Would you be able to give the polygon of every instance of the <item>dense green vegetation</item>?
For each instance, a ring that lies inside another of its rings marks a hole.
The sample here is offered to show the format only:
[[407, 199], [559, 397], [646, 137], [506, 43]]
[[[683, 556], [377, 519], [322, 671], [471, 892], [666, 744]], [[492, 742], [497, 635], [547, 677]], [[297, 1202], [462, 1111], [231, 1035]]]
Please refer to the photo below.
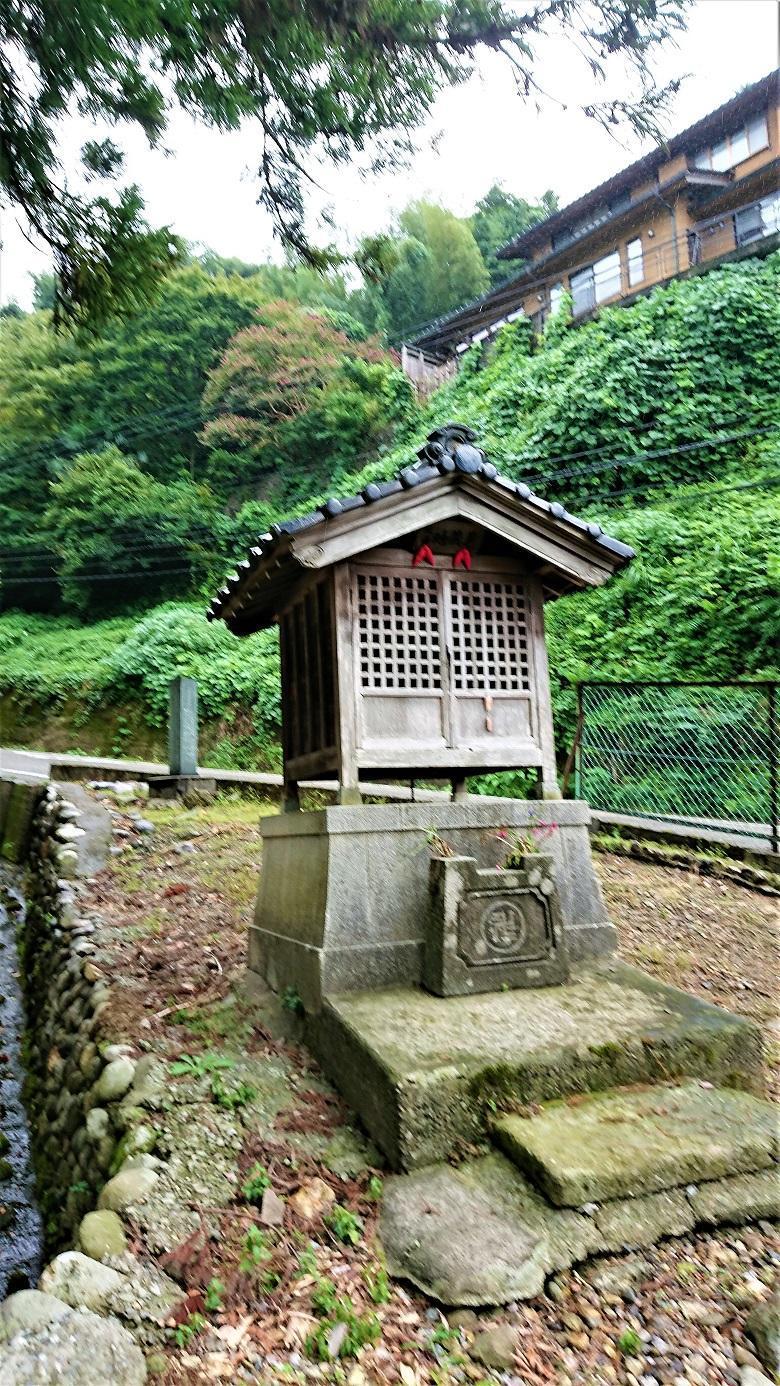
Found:
[[[13, 694], [21, 705], [138, 706], [152, 725], [161, 723], [169, 674], [183, 671], [199, 678], [206, 719], [224, 723], [220, 756], [248, 765], [273, 763], [278, 712], [276, 649], [272, 635], [241, 642], [202, 619], [203, 600], [237, 546], [278, 515], [273, 451], [283, 472], [306, 460], [294, 476], [302, 506], [307, 476], [318, 485], [328, 469], [327, 416], [359, 387], [362, 428], [378, 428], [364, 452], [356, 439], [331, 458], [330, 476], [347, 492], [407, 461], [430, 426], [452, 416], [474, 423], [486, 448], [507, 473], [537, 479], [540, 492], [598, 520], [637, 549], [636, 561], [606, 588], [564, 599], [549, 608], [548, 619], [559, 744], [563, 752], [573, 729], [574, 696], [569, 681], [590, 678], [734, 678], [776, 674], [779, 642], [780, 410], [775, 383], [780, 333], [779, 254], [669, 285], [629, 308], [605, 310], [595, 321], [573, 329], [563, 314], [551, 323], [541, 344], [532, 341], [525, 323], [506, 328], [489, 350], [469, 352], [461, 374], [418, 413], [395, 369], [376, 347], [342, 340], [338, 361], [325, 349], [315, 391], [316, 409], [296, 418], [286, 454], [283, 429], [267, 453], [263, 408], [276, 387], [256, 342], [257, 327], [241, 326], [206, 387], [221, 428], [244, 430], [238, 450], [213, 445], [208, 428], [192, 435], [196, 473], [170, 477], [164, 453], [143, 463], [118, 452], [84, 455], [57, 470], [48, 488], [49, 524], [70, 608], [77, 613], [87, 591], [97, 607], [103, 583], [85, 581], [97, 552], [85, 545], [83, 516], [90, 514], [113, 564], [130, 557], [139, 578], [124, 586], [123, 616], [82, 626], [70, 615], [0, 615], [0, 693]], [[230, 507], [223, 498], [241, 486], [236, 468], [258, 464], [256, 498]], [[330, 324], [313, 318], [294, 319], [306, 342], [330, 343]], [[27, 420], [45, 387], [56, 396], [43, 356], [36, 387], [26, 377]], [[179, 591], [190, 600], [134, 615], [126, 614]], [[156, 593], [142, 586], [174, 558], [184, 571], [157, 579]], [[310, 387], [311, 358], [304, 352], [298, 383], [303, 394]], [[165, 528], [155, 514], [159, 485], [166, 488]], [[160, 542], [152, 560], [141, 536], [154, 528]], [[14, 404], [14, 391], [1, 385], [0, 416]], [[61, 366], [77, 382], [83, 365], [74, 359]], [[204, 271], [187, 270], [187, 285], [209, 280]], [[22, 321], [3, 329], [39, 337]], [[390, 445], [391, 420], [401, 416], [401, 432]], [[382, 371], [382, 390], [366, 384]], [[215, 292], [224, 292], [225, 277], [217, 274]], [[377, 460], [377, 436], [388, 444]], [[293, 311], [288, 303], [272, 330]]]
[[423, 312], [433, 317], [485, 288], [489, 277], [486, 261], [503, 239], [544, 211], [494, 187], [478, 205], [471, 221], [422, 201], [407, 208], [391, 231], [362, 245], [362, 282], [349, 284], [341, 273], [298, 266], [253, 265], [207, 252], [168, 277], [152, 305], [88, 338], [52, 330], [53, 275], [39, 275], [34, 286], [37, 311], [0, 318], [0, 563], [4, 578], [4, 604], [28, 609], [112, 612], [127, 608], [127, 582], [112, 575], [135, 574], [134, 599], [138, 606], [190, 591], [199, 576], [212, 575], [278, 513], [309, 502], [314, 494], [341, 486], [345, 475], [382, 452], [417, 420], [413, 394], [387, 344]]

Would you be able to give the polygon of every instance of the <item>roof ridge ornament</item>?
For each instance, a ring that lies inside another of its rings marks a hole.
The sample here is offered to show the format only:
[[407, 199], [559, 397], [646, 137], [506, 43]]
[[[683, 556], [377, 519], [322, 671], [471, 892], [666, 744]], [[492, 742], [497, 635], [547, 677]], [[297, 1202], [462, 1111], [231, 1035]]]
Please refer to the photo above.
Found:
[[474, 430], [466, 425], [455, 422], [450, 422], [433, 430], [417, 453], [418, 462], [403, 470], [414, 473], [434, 466], [440, 471], [458, 470], [467, 473], [478, 473], [487, 459], [484, 451], [474, 446], [477, 435]]

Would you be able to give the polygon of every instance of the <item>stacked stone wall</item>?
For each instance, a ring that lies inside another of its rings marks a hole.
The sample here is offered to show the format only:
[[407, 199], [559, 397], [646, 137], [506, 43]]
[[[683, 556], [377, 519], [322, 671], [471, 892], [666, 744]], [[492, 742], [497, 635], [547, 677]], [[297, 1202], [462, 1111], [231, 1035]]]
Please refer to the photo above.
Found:
[[[94, 956], [97, 921], [83, 914], [81, 876], [95, 859], [95, 842], [102, 834], [92, 811], [88, 817], [57, 786], [0, 781], [0, 855], [23, 873], [24, 908], [17, 910], [17, 949], [26, 1016], [23, 1049], [25, 1074], [23, 1095], [29, 1123], [37, 1196], [43, 1220], [44, 1256], [55, 1258], [42, 1273], [40, 1291], [21, 1289], [0, 1304], [0, 1375], [3, 1381], [23, 1381], [34, 1360], [39, 1380], [57, 1380], [67, 1357], [73, 1382], [92, 1384], [110, 1377], [92, 1374], [97, 1362], [110, 1361], [112, 1386], [140, 1386], [147, 1376], [143, 1354], [119, 1320], [105, 1313], [116, 1297], [125, 1323], [150, 1316], [141, 1267], [129, 1253], [122, 1221], [102, 1195], [121, 1165], [144, 1162], [148, 1128], [140, 1126], [142, 1112], [121, 1102], [144, 1076], [144, 1060], [135, 1063], [127, 1046], [111, 1044], [103, 1026], [110, 986]], [[180, 1293], [159, 1274], [153, 1288], [164, 1309]], [[145, 1168], [136, 1177], [155, 1177]], [[112, 1259], [118, 1270], [101, 1263]]]
[[79, 811], [50, 784], [39, 796], [31, 821], [25, 867], [26, 914], [20, 926], [18, 942], [28, 1025], [25, 1044], [26, 1081], [24, 1095], [32, 1130], [35, 1171], [48, 1251], [73, 1240], [82, 1216], [95, 1206], [98, 1191], [108, 1176], [118, 1138], [110, 1108], [130, 1087], [135, 1068], [123, 1049], [108, 1044], [101, 1030], [101, 1016], [107, 1004], [110, 987], [92, 958], [94, 923], [80, 914], [78, 872]]

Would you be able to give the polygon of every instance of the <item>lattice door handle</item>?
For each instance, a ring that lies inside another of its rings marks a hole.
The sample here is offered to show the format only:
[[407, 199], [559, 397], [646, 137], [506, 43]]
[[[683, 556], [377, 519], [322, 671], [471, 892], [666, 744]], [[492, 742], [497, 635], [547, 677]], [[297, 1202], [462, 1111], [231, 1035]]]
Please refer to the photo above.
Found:
[[492, 715], [493, 705], [493, 697], [489, 695], [484, 696], [485, 716], [485, 728], [488, 733], [493, 733], [493, 719]]

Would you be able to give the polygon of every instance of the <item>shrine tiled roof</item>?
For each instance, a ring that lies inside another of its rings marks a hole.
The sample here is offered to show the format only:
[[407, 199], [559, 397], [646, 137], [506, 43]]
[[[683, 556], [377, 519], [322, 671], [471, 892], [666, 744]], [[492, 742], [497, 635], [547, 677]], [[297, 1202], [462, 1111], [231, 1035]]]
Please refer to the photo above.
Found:
[[464, 425], [450, 423], [433, 431], [417, 455], [417, 461], [403, 468], [391, 480], [370, 482], [357, 494], [339, 498], [333, 497], [311, 512], [272, 525], [268, 532], [261, 535], [212, 601], [206, 613], [209, 620], [222, 618], [225, 609], [250, 575], [288, 540], [306, 531], [313, 531], [337, 517], [368, 507], [379, 506], [390, 497], [440, 479], [452, 481], [459, 473], [465, 477], [483, 479], [566, 527], [575, 530], [609, 553], [614, 567], [620, 567], [634, 557], [634, 550], [619, 540], [606, 534], [600, 525], [573, 515], [560, 502], [548, 502], [536, 494], [527, 483], [503, 477], [481, 448], [475, 446], [476, 434]]

